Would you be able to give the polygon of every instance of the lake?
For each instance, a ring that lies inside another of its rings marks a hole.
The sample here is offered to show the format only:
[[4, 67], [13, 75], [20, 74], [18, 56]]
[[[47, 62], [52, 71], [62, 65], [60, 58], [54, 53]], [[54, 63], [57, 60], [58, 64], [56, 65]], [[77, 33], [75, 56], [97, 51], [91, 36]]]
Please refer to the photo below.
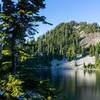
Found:
[[42, 70], [38, 73], [40, 73], [40, 78], [43, 79], [47, 79], [49, 78], [53, 85], [56, 87], [57, 91], [59, 91], [59, 100], [100, 100], [100, 71], [95, 71], [89, 70], [91, 71], [77, 70], [68, 70], [60, 68], [53, 68], [55, 67], [52, 68], [48, 70], [49, 69]]

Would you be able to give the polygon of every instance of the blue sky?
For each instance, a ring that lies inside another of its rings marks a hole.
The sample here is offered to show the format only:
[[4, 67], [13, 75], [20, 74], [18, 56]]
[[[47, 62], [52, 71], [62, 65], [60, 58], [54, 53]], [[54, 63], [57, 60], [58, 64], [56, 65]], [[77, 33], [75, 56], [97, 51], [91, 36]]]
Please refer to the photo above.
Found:
[[47, 31], [52, 29], [53, 28], [58, 24], [62, 22], [67, 22], [73, 20], [80, 22], [81, 21], [86, 21], [90, 23], [95, 22], [96, 22], [100, 24], [100, 0], [45, 0], [46, 2], [46, 9], [41, 10], [41, 15], [43, 15], [47, 17], [47, 21], [48, 21], [53, 24], [53, 26], [45, 25], [42, 24], [38, 29], [39, 29], [39, 33], [40, 34], [36, 35], [36, 37], [43, 34]]

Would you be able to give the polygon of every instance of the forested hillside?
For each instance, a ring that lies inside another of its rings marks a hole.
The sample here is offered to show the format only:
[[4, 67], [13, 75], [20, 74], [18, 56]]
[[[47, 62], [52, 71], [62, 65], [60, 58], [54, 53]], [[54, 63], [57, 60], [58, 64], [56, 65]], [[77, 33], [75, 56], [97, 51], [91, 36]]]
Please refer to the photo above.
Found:
[[[96, 54], [95, 52], [99, 53], [100, 51], [99, 52], [100, 44], [99, 46], [100, 36], [100, 26], [96, 23], [88, 24], [90, 23], [85, 22], [81, 22], [79, 23], [74, 21], [70, 21], [72, 22], [62, 23], [57, 26], [52, 30], [47, 32], [46, 34], [38, 38], [35, 44], [37, 48], [36, 50], [37, 54], [40, 54], [49, 56], [51, 58], [55, 58], [53, 57], [60, 59], [63, 57], [65, 57], [69, 59], [67, 60], [71, 60], [76, 58], [77, 54], [82, 54], [84, 56], [88, 54], [94, 55]], [[98, 49], [99, 50], [95, 50], [97, 49]]]

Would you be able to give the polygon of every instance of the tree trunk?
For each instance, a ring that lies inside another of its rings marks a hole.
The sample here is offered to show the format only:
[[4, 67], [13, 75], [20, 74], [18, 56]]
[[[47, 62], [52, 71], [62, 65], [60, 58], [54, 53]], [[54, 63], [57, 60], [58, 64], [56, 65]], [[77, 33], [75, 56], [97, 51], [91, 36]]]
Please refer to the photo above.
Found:
[[16, 60], [15, 53], [16, 55], [15, 48], [15, 40], [13, 36], [12, 37], [11, 50], [11, 61], [12, 65], [11, 66], [11, 70], [13, 74], [16, 74]]

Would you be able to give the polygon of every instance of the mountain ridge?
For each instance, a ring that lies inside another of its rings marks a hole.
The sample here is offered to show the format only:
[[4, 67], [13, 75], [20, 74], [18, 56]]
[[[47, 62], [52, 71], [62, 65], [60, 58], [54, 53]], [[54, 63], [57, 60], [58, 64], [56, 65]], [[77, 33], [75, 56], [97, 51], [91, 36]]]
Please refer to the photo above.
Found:
[[[91, 49], [95, 48], [94, 47], [95, 45], [96, 47], [98, 43], [99, 45], [100, 39], [100, 26], [96, 23], [90, 23], [92, 24], [85, 22], [78, 22], [80, 23], [73, 21], [72, 21], [65, 23], [61, 23], [55, 27], [55, 28], [38, 38], [36, 42], [37, 48], [37, 52], [40, 53], [45, 54], [49, 56], [56, 57], [66, 57], [70, 60], [75, 59], [77, 54], [82, 54], [83, 56], [87, 54], [88, 51], [88, 55], [90, 53]], [[92, 51], [93, 53], [94, 51], [92, 49]], [[92, 54], [95, 55], [95, 53]], [[99, 50], [98, 53], [100, 52]]]

